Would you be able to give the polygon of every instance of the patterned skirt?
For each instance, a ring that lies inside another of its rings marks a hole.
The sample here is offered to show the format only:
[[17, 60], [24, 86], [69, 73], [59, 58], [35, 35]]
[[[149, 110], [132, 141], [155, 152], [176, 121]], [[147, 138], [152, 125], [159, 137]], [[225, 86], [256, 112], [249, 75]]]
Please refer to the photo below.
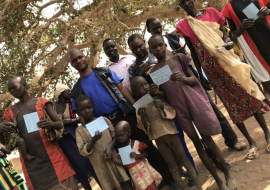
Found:
[[230, 76], [218, 63], [210, 54], [209, 52], [203, 45], [200, 41], [198, 41], [193, 45], [196, 51], [202, 67], [208, 79], [210, 84], [213, 88], [220, 99], [223, 103], [229, 114], [234, 124], [242, 123], [242, 122], [251, 117], [256, 113], [264, 113], [269, 110], [269, 107], [263, 102], [254, 97], [247, 93], [247, 91]]

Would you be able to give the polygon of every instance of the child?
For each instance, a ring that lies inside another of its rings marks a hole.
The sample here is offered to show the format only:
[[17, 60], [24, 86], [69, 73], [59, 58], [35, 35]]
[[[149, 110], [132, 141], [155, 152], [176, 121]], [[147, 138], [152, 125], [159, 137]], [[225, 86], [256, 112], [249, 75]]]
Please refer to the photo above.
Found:
[[[156, 185], [160, 183], [162, 178], [158, 172], [152, 168], [148, 162], [147, 163], [146, 159], [148, 156], [148, 154], [146, 150], [145, 150], [148, 146], [144, 143], [137, 140], [131, 140], [129, 137], [131, 134], [130, 126], [128, 122], [124, 121], [121, 121], [116, 125], [115, 130], [115, 134], [117, 142], [117, 148], [121, 148], [130, 145], [132, 149], [133, 153], [130, 153], [130, 157], [135, 159], [136, 161], [137, 162], [130, 164], [124, 166], [128, 169], [132, 179], [134, 185], [134, 189], [137, 190], [157, 190], [157, 186]], [[112, 161], [118, 165], [123, 166], [120, 155]]]
[[32, 156], [28, 154], [28, 153], [24, 139], [19, 136], [17, 128], [16, 129], [17, 123], [17, 117], [19, 113], [18, 111], [16, 115], [14, 115], [13, 122], [14, 123], [12, 123], [8, 121], [2, 120], [2, 124], [3, 123], [9, 124], [12, 129], [12, 132], [4, 134], [1, 135], [0, 140], [5, 146], [7, 149], [12, 151], [17, 147], [19, 147], [21, 151], [22, 155], [25, 160], [31, 161], [36, 156]]
[[[109, 190], [118, 189], [122, 187], [123, 190], [132, 190], [132, 187], [129, 181], [129, 178], [126, 173], [124, 168], [104, 159], [104, 152], [107, 147], [112, 141], [115, 135], [114, 133], [114, 129], [111, 123], [107, 118], [103, 117], [107, 124], [110, 127], [102, 132], [96, 131], [95, 136], [91, 138], [91, 136], [85, 125], [97, 119], [94, 115], [94, 111], [92, 103], [90, 99], [87, 96], [83, 95], [76, 99], [75, 104], [77, 109], [77, 113], [79, 116], [83, 126], [79, 126], [76, 130], [76, 140], [79, 151], [82, 156], [88, 156], [93, 166], [100, 183], [103, 190]], [[117, 153], [114, 149], [113, 155], [116, 157]]]
[[[177, 54], [170, 57], [166, 57], [166, 44], [165, 44], [162, 36], [158, 35], [154, 35], [150, 38], [149, 43], [150, 51], [157, 57], [158, 63], [148, 72], [151, 73], [166, 65], [168, 65], [172, 71], [171, 80], [161, 85], [160, 85], [160, 89], [164, 91], [166, 94], [167, 99], [170, 105], [176, 109], [176, 117], [182, 128], [193, 142], [196, 149], [201, 159], [216, 181], [221, 190], [237, 190], [237, 183], [233, 176], [229, 172], [221, 153], [221, 152], [213, 140], [211, 136], [221, 133], [221, 128], [207, 97], [201, 85], [200, 85], [190, 69], [191, 65], [190, 64], [191, 59], [187, 56], [183, 54]], [[227, 183], [225, 184], [220, 178], [216, 172], [197, 135], [192, 123], [193, 121], [202, 137], [204, 142], [218, 161], [225, 175]], [[157, 93], [161, 95], [163, 94], [158, 91], [159, 87], [154, 84], [151, 87], [151, 93]]]
[[[182, 170], [183, 165], [188, 171], [190, 176], [195, 183], [198, 189], [202, 189], [196, 173], [193, 167], [187, 157], [183, 148], [183, 146], [178, 136], [178, 132], [174, 123], [172, 119], [175, 117], [175, 110], [164, 100], [157, 96], [154, 96], [154, 101], [138, 110], [138, 113], [141, 117], [144, 128], [142, 128], [148, 135], [150, 140], [155, 140], [159, 151], [167, 163], [175, 180], [181, 189], [186, 189], [182, 182], [180, 173]], [[135, 77], [131, 83], [131, 87], [133, 95], [137, 98], [141, 98], [142, 97], [150, 92], [149, 85], [145, 79], [145, 78], [139, 76]]]

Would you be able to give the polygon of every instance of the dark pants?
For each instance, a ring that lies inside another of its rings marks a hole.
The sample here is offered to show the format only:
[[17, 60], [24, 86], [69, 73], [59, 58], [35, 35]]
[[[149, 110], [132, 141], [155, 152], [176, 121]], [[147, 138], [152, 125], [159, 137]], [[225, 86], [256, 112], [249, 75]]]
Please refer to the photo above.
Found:
[[231, 127], [231, 126], [225, 117], [212, 100], [212, 99], [208, 93], [209, 92], [205, 91], [209, 99], [211, 105], [220, 123], [222, 130], [222, 136], [224, 137], [226, 146], [231, 147], [233, 147], [238, 141], [237, 135], [235, 133]]
[[147, 149], [148, 154], [149, 154], [148, 158], [147, 158], [152, 167], [161, 174], [164, 183], [169, 186], [173, 183], [174, 183], [174, 180], [168, 167], [165, 161], [162, 157], [157, 149], [149, 139], [147, 135], [145, 132], [137, 127], [137, 122], [136, 113], [130, 113], [125, 116], [121, 113], [117, 114], [116, 118], [112, 120], [111, 121], [114, 126], [120, 121], [126, 120], [130, 125], [131, 129], [131, 134], [130, 138], [136, 140], [138, 140], [147, 144], [148, 148]]

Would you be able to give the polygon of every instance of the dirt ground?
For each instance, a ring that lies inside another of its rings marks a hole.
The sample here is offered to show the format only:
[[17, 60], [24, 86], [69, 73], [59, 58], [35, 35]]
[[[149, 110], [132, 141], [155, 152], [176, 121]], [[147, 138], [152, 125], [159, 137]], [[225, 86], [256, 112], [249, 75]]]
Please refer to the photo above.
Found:
[[[217, 135], [213, 137], [215, 141], [221, 150], [225, 159], [231, 166], [230, 172], [231, 172], [238, 182], [239, 190], [270, 190], [270, 155], [266, 153], [266, 145], [263, 132], [253, 116], [244, 122], [250, 134], [254, 139], [257, 143], [259, 147], [259, 158], [251, 161], [246, 159], [245, 157], [247, 153], [248, 149], [239, 152], [232, 149], [226, 147], [222, 135]], [[201, 183], [203, 184], [203, 190], [219, 190], [213, 178], [205, 167], [200, 160], [196, 151], [190, 139], [186, 135], [186, 142], [190, 152], [194, 159]], [[221, 101], [219, 99], [217, 103], [218, 108], [222, 111], [232, 126], [238, 137], [239, 141], [247, 143], [247, 142], [236, 126], [231, 121], [228, 114]], [[268, 128], [270, 125], [270, 111], [264, 115]], [[100, 190], [99, 186], [92, 179], [91, 185], [93, 188], [93, 190]], [[217, 169], [219, 175], [224, 179], [223, 174]], [[165, 187], [161, 190], [169, 190], [169, 187]], [[193, 186], [190, 190], [197, 190]], [[213, 97], [213, 92], [210, 92], [211, 96]], [[267, 97], [270, 98], [270, 96]]]

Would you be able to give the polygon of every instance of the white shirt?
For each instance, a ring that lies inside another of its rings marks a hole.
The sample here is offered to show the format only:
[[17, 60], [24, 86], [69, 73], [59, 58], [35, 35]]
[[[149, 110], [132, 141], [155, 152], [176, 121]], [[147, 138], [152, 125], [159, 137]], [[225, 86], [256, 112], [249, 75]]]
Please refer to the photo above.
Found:
[[121, 82], [130, 90], [131, 93], [130, 81], [129, 80], [128, 68], [129, 68], [131, 64], [133, 64], [136, 59], [134, 56], [130, 55], [119, 55], [119, 61], [116, 63], [112, 63], [114, 62], [109, 61], [108, 67], [118, 75], [124, 78], [125, 79]]

